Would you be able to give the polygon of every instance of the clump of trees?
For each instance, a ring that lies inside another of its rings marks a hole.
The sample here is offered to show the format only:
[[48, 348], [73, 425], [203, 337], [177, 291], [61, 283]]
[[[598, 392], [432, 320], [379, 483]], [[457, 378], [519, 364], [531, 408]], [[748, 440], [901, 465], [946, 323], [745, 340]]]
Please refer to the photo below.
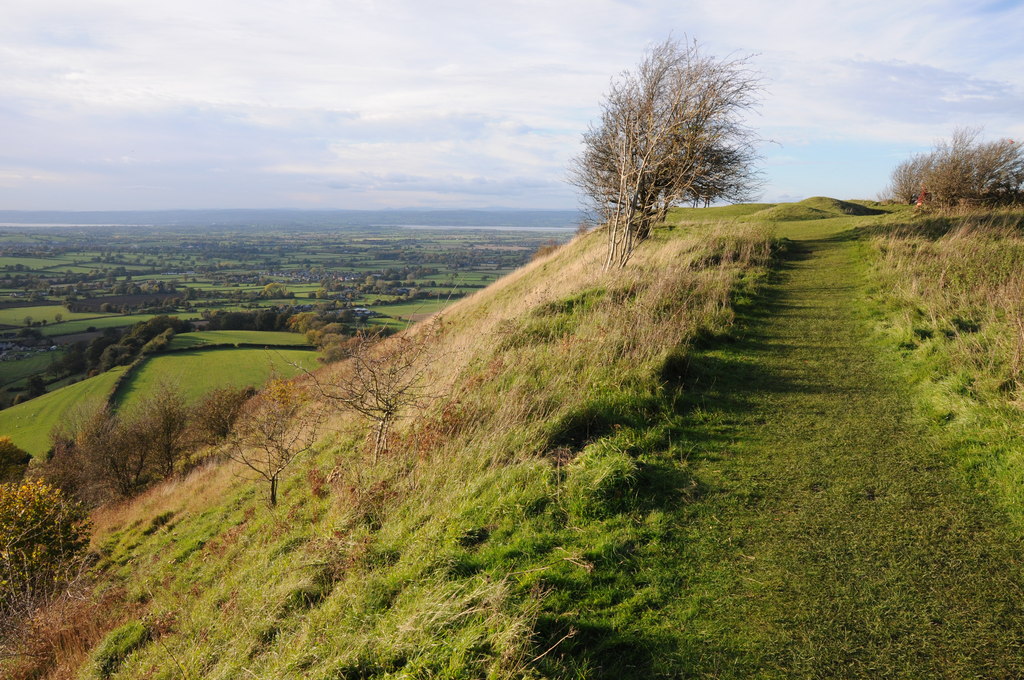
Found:
[[128, 412], [118, 413], [107, 407], [76, 415], [54, 434], [50, 456], [43, 469], [44, 478], [89, 504], [97, 504], [113, 498], [125, 498], [137, 494], [151, 484], [180, 472], [190, 464], [192, 453], [202, 446], [216, 443], [228, 437], [246, 402], [255, 394], [251, 388], [217, 390], [190, 408], [179, 391], [164, 384]]
[[31, 455], [19, 447], [8, 436], [0, 436], [0, 483], [7, 482], [16, 482], [21, 479], [25, 470], [31, 459]]
[[979, 129], [961, 128], [954, 131], [949, 140], [940, 141], [931, 152], [915, 155], [896, 166], [892, 173], [889, 185], [883, 193], [884, 198], [903, 203], [914, 203], [923, 197], [925, 201], [942, 208], [970, 205], [991, 207], [1017, 204], [1024, 201], [1024, 144], [1010, 139], [982, 142]]
[[203, 312], [203, 318], [207, 323], [206, 330], [244, 330], [267, 331], [280, 331], [288, 329], [288, 321], [294, 312], [290, 308], [281, 310], [263, 309], [248, 311], [232, 311], [218, 310], [211, 312]]
[[55, 377], [59, 377], [86, 372], [104, 372], [116, 366], [131, 364], [140, 354], [158, 352], [165, 348], [175, 334], [193, 331], [192, 323], [174, 317], [161, 315], [136, 324], [123, 332], [113, 328], [107, 329], [89, 343], [77, 342], [68, 346], [63, 357], [55, 363], [50, 372]]
[[746, 58], [720, 60], [702, 53], [696, 43], [681, 43], [671, 39], [653, 48], [635, 70], [622, 73], [602, 102], [600, 122], [584, 133], [582, 154], [575, 159], [570, 176], [607, 229], [608, 253], [605, 268], [624, 266], [638, 243], [648, 237], [654, 224], [663, 221], [670, 207], [684, 204], [705, 205], [721, 200], [738, 201], [748, 199], [759, 182], [752, 163], [757, 159], [755, 134], [744, 122], [744, 115], [756, 104], [761, 82]]

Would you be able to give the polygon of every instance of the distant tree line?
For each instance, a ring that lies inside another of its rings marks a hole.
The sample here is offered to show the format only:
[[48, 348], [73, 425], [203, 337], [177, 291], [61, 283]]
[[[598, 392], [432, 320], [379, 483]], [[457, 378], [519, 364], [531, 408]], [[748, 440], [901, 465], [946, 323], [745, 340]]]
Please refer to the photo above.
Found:
[[160, 351], [166, 347], [173, 335], [194, 330], [191, 323], [172, 316], [161, 315], [133, 325], [128, 330], [106, 329], [89, 343], [82, 341], [68, 345], [63, 357], [52, 366], [50, 372], [57, 377], [86, 373], [91, 374], [104, 372], [116, 366], [130, 364], [141, 355]]

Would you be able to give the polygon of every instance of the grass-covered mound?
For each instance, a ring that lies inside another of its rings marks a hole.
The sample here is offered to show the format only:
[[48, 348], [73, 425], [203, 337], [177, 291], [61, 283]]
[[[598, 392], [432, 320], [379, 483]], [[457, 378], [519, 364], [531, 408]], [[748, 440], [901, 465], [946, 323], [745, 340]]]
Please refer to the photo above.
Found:
[[[159, 486], [134, 502], [96, 514], [99, 591], [125, 593], [125, 619], [158, 620], [161, 627], [129, 648], [109, 640], [97, 647], [91, 667], [102, 666], [110, 648], [125, 649], [106, 670], [110, 677], [305, 678], [436, 677], [638, 677], [671, 672], [680, 656], [678, 622], [659, 613], [681, 588], [676, 565], [685, 549], [677, 532], [687, 501], [700, 493], [689, 471], [687, 435], [677, 399], [685, 388], [688, 349], [694, 341], [729, 333], [736, 301], [758, 284], [770, 260], [771, 240], [754, 226], [705, 227], [657, 231], [623, 271], [603, 272], [603, 233], [588, 235], [452, 307], [414, 341], [425, 343], [421, 409], [401, 420], [385, 456], [374, 464], [366, 442], [367, 424], [336, 414], [315, 453], [288, 470], [276, 509], [267, 508], [264, 488], [231, 463], [212, 463], [185, 479]], [[344, 363], [321, 370], [317, 379], [327, 384], [354, 369]]]
[[882, 215], [885, 211], [858, 203], [839, 200], [826, 197], [812, 197], [796, 203], [786, 203], [777, 205], [749, 214], [749, 218], [756, 220], [776, 222], [828, 219], [840, 217]]
[[884, 211], [876, 207], [870, 207], [861, 202], [845, 201], [832, 198], [819, 196], [806, 199], [796, 204], [823, 211], [823, 212], [846, 216], [869, 216], [882, 214]]

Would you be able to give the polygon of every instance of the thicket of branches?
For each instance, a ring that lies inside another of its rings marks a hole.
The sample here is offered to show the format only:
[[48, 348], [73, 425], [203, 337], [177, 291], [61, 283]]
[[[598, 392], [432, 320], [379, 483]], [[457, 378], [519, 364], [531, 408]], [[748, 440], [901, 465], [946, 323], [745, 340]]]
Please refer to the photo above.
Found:
[[50, 457], [40, 471], [47, 480], [69, 493], [91, 505], [118, 498], [129, 498], [153, 483], [179, 473], [190, 465], [192, 453], [204, 445], [213, 444], [226, 438], [254, 390], [227, 388], [214, 391], [194, 406], [189, 406], [180, 392], [173, 385], [161, 384], [134, 407], [123, 412], [116, 412], [109, 407], [72, 414], [53, 435]]
[[626, 71], [613, 84], [602, 105], [600, 122], [584, 133], [582, 153], [574, 161], [570, 176], [609, 231], [606, 267], [624, 266], [637, 244], [648, 236], [653, 225], [664, 219], [669, 208], [681, 204], [706, 205], [718, 200], [739, 201], [748, 199], [759, 182], [751, 164], [757, 158], [754, 132], [744, 123], [743, 116], [755, 105], [760, 88], [759, 76], [749, 67], [749, 58], [722, 60], [703, 54], [696, 43], [681, 43], [670, 39], [652, 49], [634, 71]]
[[884, 197], [902, 203], [915, 203], [923, 193], [927, 201], [945, 209], [961, 205], [998, 206], [1018, 204], [1024, 201], [1024, 144], [1008, 139], [985, 142], [979, 140], [980, 131], [976, 129], [962, 128], [954, 131], [950, 139], [939, 142], [931, 152], [913, 156], [899, 164], [893, 171]]

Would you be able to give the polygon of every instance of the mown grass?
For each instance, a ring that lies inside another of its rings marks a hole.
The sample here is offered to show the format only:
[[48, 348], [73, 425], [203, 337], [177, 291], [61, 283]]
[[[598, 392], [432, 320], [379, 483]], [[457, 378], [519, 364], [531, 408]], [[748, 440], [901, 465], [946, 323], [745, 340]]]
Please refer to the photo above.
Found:
[[713, 345], [692, 356], [685, 397], [693, 416], [686, 434], [700, 501], [689, 505], [678, 562], [678, 596], [671, 605], [672, 616], [687, 633], [679, 654], [683, 677], [750, 678], [916, 678], [1017, 677], [1024, 669], [1017, 647], [1024, 620], [1015, 604], [1022, 577], [1015, 556], [1020, 553], [1001, 509], [959, 472], [957, 451], [944, 448], [941, 432], [921, 414], [914, 390], [901, 381], [900, 354], [873, 334], [866, 297], [869, 280], [853, 227], [880, 223], [882, 217], [777, 224], [777, 234], [795, 239], [769, 293], [741, 313], [747, 331], [736, 343]]
[[678, 506], [694, 493], [676, 400], [689, 346], [696, 340], [730, 333], [736, 296], [748, 296], [764, 277], [772, 243], [758, 228], [705, 227], [662, 232], [643, 246], [625, 272], [602, 273], [600, 234], [591, 235], [453, 306], [422, 341], [436, 343], [428, 353], [432, 403], [421, 417], [403, 421], [389, 455], [376, 466], [369, 464], [362, 425], [339, 416], [322, 445], [285, 480], [277, 510], [266, 508], [263, 490], [230, 465], [210, 465], [181, 482], [153, 489], [131, 506], [110, 509], [96, 516], [100, 574], [107, 587], [122, 587], [156, 617], [177, 613], [174, 626], [127, 656], [113, 677], [454, 677], [633, 677], [669, 669], [680, 631], [659, 612], [675, 595], [674, 555]]

